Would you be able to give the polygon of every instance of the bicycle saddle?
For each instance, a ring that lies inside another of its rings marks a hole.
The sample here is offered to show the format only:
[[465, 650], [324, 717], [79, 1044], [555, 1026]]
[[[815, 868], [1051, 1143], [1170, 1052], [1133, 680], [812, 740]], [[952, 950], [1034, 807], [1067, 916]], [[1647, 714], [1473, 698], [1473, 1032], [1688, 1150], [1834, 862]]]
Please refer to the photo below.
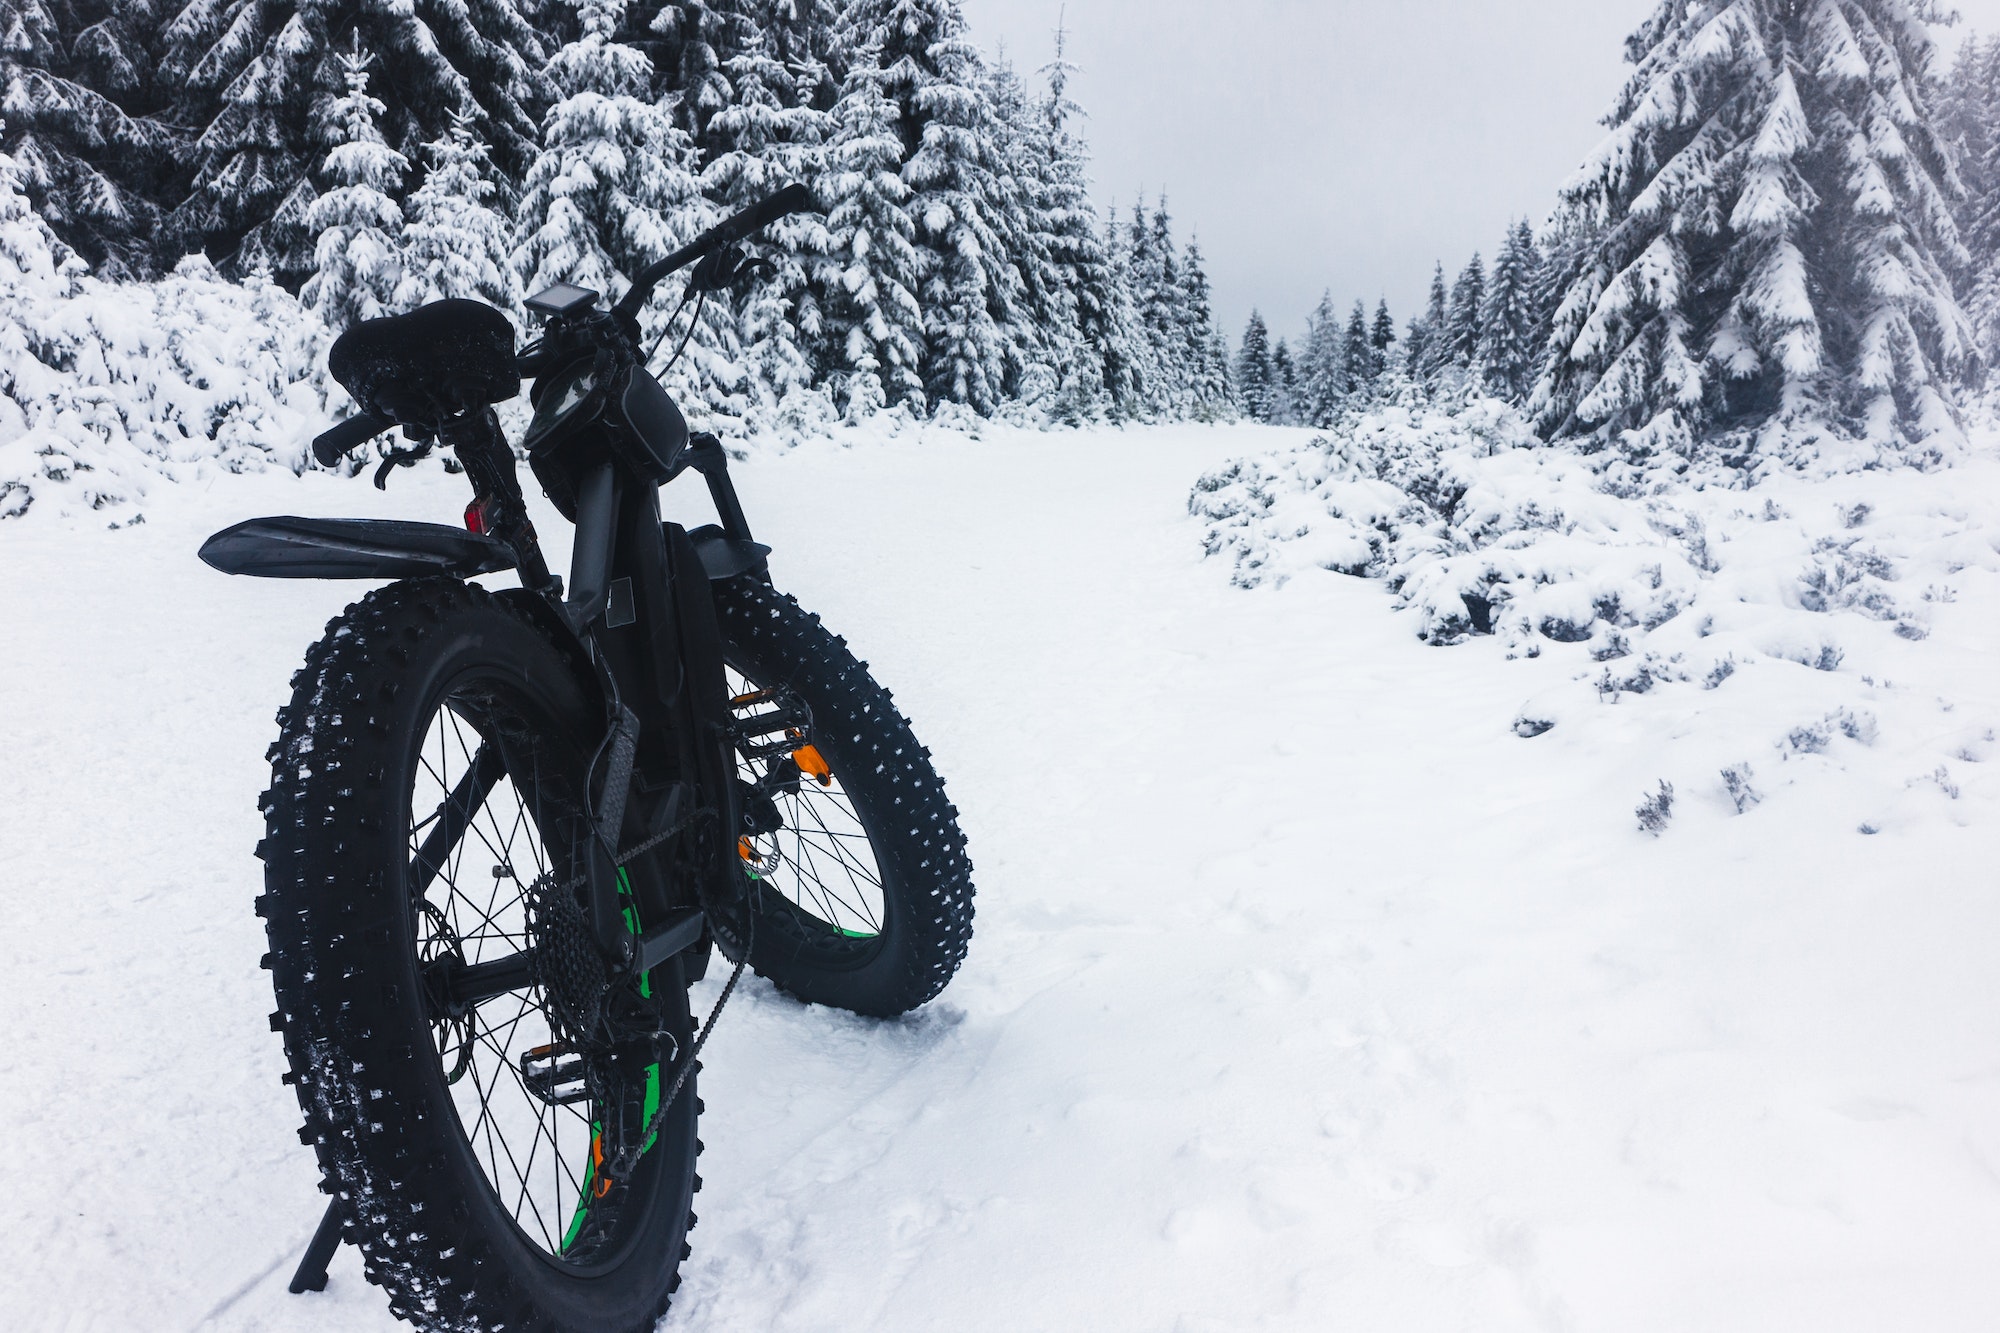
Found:
[[477, 301], [453, 299], [428, 304], [406, 314], [363, 321], [340, 335], [329, 352], [329, 370], [365, 413], [434, 432], [445, 419], [514, 397], [520, 387], [513, 326], [500, 311]]

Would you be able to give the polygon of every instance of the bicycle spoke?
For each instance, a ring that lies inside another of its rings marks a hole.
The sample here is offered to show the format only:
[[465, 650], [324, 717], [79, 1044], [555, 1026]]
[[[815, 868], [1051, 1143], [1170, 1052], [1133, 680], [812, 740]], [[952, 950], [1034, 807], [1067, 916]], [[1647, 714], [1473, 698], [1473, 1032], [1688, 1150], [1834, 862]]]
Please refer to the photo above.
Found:
[[[435, 714], [419, 751], [407, 831], [412, 900], [427, 905], [416, 913], [419, 957], [471, 967], [531, 953], [527, 891], [560, 857], [544, 832], [572, 827], [572, 815], [551, 821], [540, 747], [493, 719], [493, 702], [483, 698], [465, 706], [451, 700]], [[463, 1018], [433, 1021], [430, 1035], [446, 1071], [460, 1064], [462, 1076], [451, 1084], [466, 1139], [500, 1206], [533, 1241], [553, 1255], [574, 1260], [578, 1253], [563, 1250], [579, 1207], [595, 1207], [587, 1195], [594, 1117], [625, 1114], [596, 1102], [556, 1103], [531, 1088], [521, 1063], [526, 1051], [559, 1041], [538, 985], [482, 997]]]
[[[778, 834], [779, 850], [787, 854], [780, 865], [765, 876], [766, 883], [806, 914], [844, 934], [881, 934], [884, 887], [872, 853], [872, 843], [836, 777], [830, 786], [822, 787], [811, 777], [801, 778], [798, 791], [776, 794], [782, 826]], [[731, 699], [748, 699], [753, 708], [769, 694], [754, 681], [732, 668], [728, 680]], [[764, 767], [738, 754], [738, 770], [744, 780], [755, 785], [764, 778]]]

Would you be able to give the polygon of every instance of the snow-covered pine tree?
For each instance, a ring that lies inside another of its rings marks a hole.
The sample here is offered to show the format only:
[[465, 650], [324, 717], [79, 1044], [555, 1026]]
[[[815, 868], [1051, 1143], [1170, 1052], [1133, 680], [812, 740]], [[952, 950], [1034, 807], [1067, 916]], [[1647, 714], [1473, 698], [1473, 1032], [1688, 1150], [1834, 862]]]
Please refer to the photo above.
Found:
[[315, 193], [311, 180], [311, 138], [300, 129], [284, 79], [286, 63], [272, 48], [282, 36], [292, 48], [309, 43], [309, 34], [297, 15], [271, 11], [259, 0], [190, 0], [167, 27], [161, 68], [165, 79], [179, 90], [171, 116], [191, 131], [188, 171], [163, 228], [162, 261], [171, 253], [206, 250], [223, 258], [233, 273], [281, 273], [295, 283], [313, 270], [312, 237], [305, 232], [304, 215]]
[[848, 0], [838, 19], [833, 37], [835, 56], [843, 70], [851, 67], [858, 51], [872, 50], [882, 71], [884, 93], [898, 109], [898, 132], [903, 141], [906, 162], [921, 150], [928, 115], [918, 103], [918, 92], [939, 75], [932, 51], [941, 42], [961, 38], [965, 26], [956, 0]]
[[[38, 303], [66, 293], [77, 271], [68, 248], [38, 214], [24, 190], [19, 167], [10, 154], [0, 153], [0, 262], [0, 304], [16, 314], [20, 303]], [[5, 376], [11, 358], [0, 356], [0, 376]], [[5, 121], [0, 121], [0, 141], [5, 139]], [[11, 340], [7, 344], [10, 350], [20, 350]]]
[[863, 417], [879, 406], [903, 404], [922, 412], [927, 402], [922, 376], [923, 314], [915, 294], [921, 283], [921, 255], [915, 244], [916, 227], [908, 208], [911, 190], [902, 178], [903, 144], [898, 131], [899, 109], [884, 93], [884, 76], [874, 48], [866, 46], [854, 54], [831, 118], [833, 123], [818, 191], [826, 210], [827, 251], [817, 283], [825, 313], [824, 334], [828, 349], [823, 370], [847, 401], [850, 416]]
[[909, 208], [925, 250], [921, 303], [925, 320], [925, 383], [932, 402], [955, 401], [989, 415], [1004, 397], [1013, 321], [1023, 286], [1001, 236], [1026, 230], [1016, 218], [996, 221], [995, 213], [1010, 204], [995, 141], [995, 123], [977, 50], [963, 35], [955, 3], [919, 4], [917, 0], [897, 0], [897, 8], [923, 8], [937, 15], [939, 39], [931, 45], [917, 81], [906, 88], [909, 104], [921, 121], [919, 145], [903, 166], [904, 179], [912, 190]]
[[1889, 445], [1921, 441], [1951, 426], [1950, 389], [1976, 364], [1975, 334], [1954, 296], [1948, 272], [1967, 261], [1951, 212], [1956, 177], [1932, 115], [1933, 0], [1662, 0], [1626, 45], [1635, 70], [1607, 121], [1612, 133], [1565, 189], [1566, 200], [1606, 228], [1590, 262], [1572, 285], [1554, 323], [1555, 356], [1535, 389], [1533, 408], [1545, 432], [1607, 441], [1638, 430], [1629, 447], [1641, 454], [1708, 434], [1761, 432], [1766, 426], [1834, 427]]
[[[21, 170], [11, 155], [0, 151], [0, 431], [10, 438], [23, 422], [18, 401], [17, 380], [22, 373], [41, 374], [32, 348], [39, 338], [30, 331], [35, 313], [73, 290], [82, 265], [36, 211], [24, 189]], [[19, 499], [0, 489], [0, 518], [20, 512], [11, 505]]]
[[769, 54], [791, 73], [793, 94], [799, 105], [825, 111], [832, 109], [846, 72], [845, 64], [835, 66], [837, 48], [835, 40], [841, 6], [834, 0], [765, 0], [762, 13], [763, 35]]
[[[1965, 184], [1968, 202], [1978, 194], [1984, 162], [2000, 128], [1993, 121], [1996, 99], [2000, 99], [2000, 89], [1994, 85], [2000, 74], [2000, 39], [1974, 34], [1963, 40], [1948, 74], [1940, 81], [1936, 91], [1936, 116], [1940, 135], [1954, 150], [1961, 180]], [[1969, 234], [1965, 238], [1969, 246], [1973, 243]], [[1967, 217], [1975, 210], [1967, 207]]]
[[1253, 309], [1246, 326], [1236, 364], [1236, 376], [1239, 404], [1244, 414], [1258, 421], [1271, 421], [1273, 414], [1274, 371], [1268, 328], [1259, 311]]
[[645, 23], [655, 41], [640, 41], [638, 32], [618, 32], [615, 39], [645, 51], [655, 63], [653, 92], [656, 97], [671, 98], [677, 124], [697, 147], [704, 162], [727, 150], [710, 142], [709, 122], [736, 99], [728, 67], [751, 43], [762, 29], [759, 0], [669, 0], [646, 6], [652, 17]]
[[1237, 414], [1236, 392], [1226, 342], [1214, 323], [1211, 290], [1202, 260], [1198, 238], [1191, 237], [1179, 267], [1179, 320], [1184, 359], [1194, 374], [1189, 386], [1192, 399], [1186, 414], [1197, 421], [1232, 420]]
[[385, 143], [376, 123], [385, 105], [369, 94], [371, 55], [362, 50], [357, 33], [350, 51], [339, 58], [346, 92], [330, 105], [328, 132], [334, 143], [321, 169], [329, 187], [308, 209], [303, 223], [314, 237], [316, 272], [303, 288], [300, 299], [332, 330], [341, 331], [362, 320], [389, 313], [400, 276], [399, 240], [404, 217], [395, 199], [410, 164]]
[[1370, 333], [1370, 343], [1374, 353], [1374, 365], [1378, 379], [1386, 375], [1394, 364], [1394, 347], [1398, 340], [1395, 323], [1385, 298], [1379, 298]]
[[1511, 229], [1497, 256], [1487, 287], [1474, 362], [1488, 391], [1512, 403], [1524, 402], [1539, 366], [1537, 335], [1536, 285], [1543, 261], [1532, 225], [1524, 220]]
[[1295, 399], [1295, 407], [1302, 424], [1321, 428], [1330, 427], [1346, 404], [1351, 388], [1346, 376], [1346, 365], [1341, 340], [1341, 325], [1336, 306], [1328, 290], [1309, 319], [1306, 344], [1298, 366], [1299, 387]]
[[[726, 67], [731, 100], [709, 120], [708, 134], [718, 151], [702, 175], [706, 194], [724, 216], [746, 209], [791, 183], [823, 179], [822, 155], [830, 118], [797, 100], [790, 72], [771, 55], [760, 34], [752, 34]], [[822, 335], [822, 315], [809, 278], [830, 245], [825, 219], [807, 213], [782, 220], [764, 231], [757, 249], [777, 270], [729, 299], [749, 394], [771, 407], [815, 383], [815, 371], [808, 348]]]
[[1150, 215], [1137, 203], [1132, 220], [1131, 251], [1134, 306], [1151, 348], [1152, 371], [1149, 396], [1151, 413], [1175, 420], [1195, 417], [1200, 399], [1197, 386], [1203, 371], [1190, 334], [1181, 256], [1173, 235], [1171, 215], [1164, 190]]
[[2000, 358], [2000, 38], [1982, 39], [1975, 36], [1965, 42], [1941, 91], [1939, 118], [1942, 132], [1954, 147], [1965, 194], [1960, 208], [1961, 232], [1972, 263], [1962, 287], [1965, 307], [1974, 324], [1986, 364], [1990, 367]]
[[380, 73], [373, 86], [386, 106], [379, 125], [388, 145], [409, 157], [448, 132], [454, 112], [477, 104], [480, 132], [493, 156], [505, 205], [538, 149], [536, 119], [550, 98], [540, 74], [551, 48], [526, 9], [546, 21], [541, 0], [460, 0], [414, 5], [408, 0], [182, 0], [162, 32], [159, 81], [175, 93], [162, 122], [185, 128], [184, 166], [174, 183], [171, 214], [159, 240], [168, 263], [185, 249], [204, 249], [230, 258], [234, 272], [268, 262], [288, 281], [303, 277], [314, 261], [301, 225], [325, 143], [330, 103], [342, 94], [341, 54], [356, 38], [375, 55]]
[[1116, 225], [1117, 208], [1108, 210], [1105, 243], [1106, 278], [1103, 340], [1097, 346], [1103, 359], [1108, 414], [1113, 421], [1145, 420], [1157, 413], [1156, 393], [1163, 374], [1139, 308], [1137, 294], [1140, 284], [1132, 234]]
[[[22, 188], [20, 171], [12, 156], [0, 150], [0, 438], [11, 440], [34, 421], [36, 402], [47, 396], [59, 377], [35, 355], [46, 340], [37, 327], [39, 314], [75, 288], [82, 266], [36, 212]], [[33, 501], [33, 477], [16, 475], [11, 468], [0, 472], [0, 521], [25, 513]]]
[[486, 145], [476, 133], [473, 114], [460, 112], [445, 135], [423, 146], [426, 169], [422, 185], [405, 200], [400, 280], [392, 302], [401, 311], [441, 299], [476, 299], [512, 311], [521, 297], [513, 264], [513, 224], [493, 207], [497, 194]]
[[694, 146], [672, 122], [671, 109], [647, 99], [653, 71], [643, 54], [614, 40], [624, 0], [566, 0], [576, 11], [579, 33], [551, 57], [545, 74], [561, 96], [545, 118], [542, 150], [525, 182], [519, 216], [522, 235], [513, 259], [527, 292], [557, 282], [569, 282], [613, 295], [625, 286], [625, 277], [684, 243], [700, 230], [710, 215], [693, 172]]
[[1449, 320], [1449, 293], [1443, 268], [1441, 262], [1436, 265], [1425, 310], [1412, 319], [1405, 342], [1405, 355], [1408, 372], [1414, 380], [1433, 380], [1450, 363]]
[[1174, 386], [1184, 378], [1184, 369], [1171, 359], [1173, 351], [1162, 331], [1168, 304], [1163, 296], [1173, 280], [1169, 271], [1173, 257], [1161, 254], [1155, 242], [1155, 229], [1150, 225], [1142, 193], [1133, 205], [1128, 222], [1120, 229], [1114, 221], [1113, 230], [1123, 238], [1118, 250], [1123, 287], [1127, 295], [1132, 324], [1143, 365], [1143, 396], [1139, 416], [1147, 418], [1177, 415], [1173, 407]]
[[1477, 354], [1485, 300], [1486, 278], [1482, 256], [1475, 254], [1452, 286], [1445, 326], [1445, 340], [1450, 365], [1460, 368], [1473, 367]]
[[1045, 86], [1039, 106], [1040, 141], [1047, 155], [1041, 209], [1048, 259], [1056, 278], [1068, 292], [1074, 328], [1069, 357], [1052, 411], [1062, 420], [1078, 425], [1104, 412], [1126, 412], [1137, 395], [1133, 352], [1125, 326], [1129, 324], [1129, 309], [1119, 312], [1127, 294], [1117, 289], [1095, 206], [1089, 195], [1088, 151], [1075, 125], [1084, 113], [1069, 97], [1068, 86], [1076, 68], [1067, 61], [1067, 37], [1060, 25], [1055, 35], [1053, 59], [1040, 70]]
[[17, 181], [45, 224], [105, 277], [143, 277], [152, 264], [152, 235], [158, 214], [151, 197], [166, 158], [167, 133], [147, 113], [154, 109], [153, 52], [158, 23], [153, 0], [0, 0], [0, 106], [9, 120], [4, 145], [14, 161]]
[[1287, 342], [1281, 338], [1272, 351], [1272, 377], [1269, 415], [1265, 418], [1271, 425], [1298, 425], [1297, 406], [1297, 374], [1294, 359]]
[[1341, 342], [1344, 377], [1351, 396], [1365, 401], [1371, 396], [1378, 372], [1365, 305], [1358, 299], [1353, 305]]
[[1532, 342], [1538, 349], [1537, 384], [1554, 358], [1567, 354], [1567, 348], [1557, 348], [1553, 338], [1554, 320], [1572, 286], [1593, 262], [1605, 229], [1576, 207], [1559, 208], [1539, 240], [1543, 258], [1534, 285], [1535, 326]]
[[996, 191], [987, 213], [1020, 281], [1012, 318], [1006, 396], [1045, 410], [1054, 404], [1069, 369], [1078, 359], [1078, 314], [1075, 295], [1055, 256], [1058, 243], [1051, 204], [1054, 162], [1048, 123], [1029, 97], [1003, 48], [989, 67], [985, 91], [990, 108], [997, 164]]

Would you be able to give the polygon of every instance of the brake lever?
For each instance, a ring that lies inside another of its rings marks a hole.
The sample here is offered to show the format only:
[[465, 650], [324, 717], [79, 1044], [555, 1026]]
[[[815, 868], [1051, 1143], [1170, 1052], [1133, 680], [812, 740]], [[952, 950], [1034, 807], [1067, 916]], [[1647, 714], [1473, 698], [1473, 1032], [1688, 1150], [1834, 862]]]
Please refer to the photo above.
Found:
[[376, 489], [386, 491], [386, 482], [392, 471], [399, 467], [413, 467], [418, 462], [430, 456], [435, 446], [435, 438], [430, 438], [411, 448], [406, 449], [384, 446], [383, 458], [374, 475], [373, 482]]
[[695, 293], [739, 290], [758, 277], [776, 276], [776, 266], [766, 259], [749, 255], [737, 247], [731, 246], [717, 250], [701, 261], [690, 277], [688, 290]]

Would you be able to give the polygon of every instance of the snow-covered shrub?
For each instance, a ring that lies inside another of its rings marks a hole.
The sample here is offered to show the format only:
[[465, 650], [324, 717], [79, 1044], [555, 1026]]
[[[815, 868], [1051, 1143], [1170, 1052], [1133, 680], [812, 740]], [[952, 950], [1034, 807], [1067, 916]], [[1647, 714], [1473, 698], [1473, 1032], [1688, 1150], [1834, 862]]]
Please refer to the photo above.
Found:
[[1675, 797], [1674, 789], [1671, 783], [1661, 780], [1656, 790], [1643, 798], [1635, 811], [1640, 830], [1656, 837], [1663, 833], [1671, 820]]
[[295, 299], [270, 283], [228, 284], [203, 259], [189, 258], [160, 282], [113, 285], [90, 276], [25, 203], [12, 161], [0, 155], [0, 521], [36, 510], [95, 512], [114, 524], [131, 521], [151, 481], [283, 466], [296, 471], [307, 465], [307, 441], [325, 423], [328, 387], [323, 370], [327, 331]]
[[1593, 461], [1568, 449], [1540, 448], [1518, 413], [1496, 400], [1477, 397], [1460, 409], [1443, 406], [1392, 406], [1359, 418], [1347, 429], [1287, 453], [1240, 461], [1199, 481], [1190, 511], [1210, 521], [1205, 549], [1232, 557], [1239, 586], [1280, 583], [1307, 568], [1386, 578], [1403, 605], [1419, 611], [1418, 637], [1442, 645], [1493, 632], [1530, 647], [1537, 639], [1592, 644], [1604, 657], [1623, 656], [1628, 632], [1653, 630], [1676, 617], [1695, 597], [1707, 553], [1702, 521], [1660, 498], [1632, 501], [1609, 493]]
[[16, 273], [0, 274], [0, 518], [17, 517], [33, 507], [102, 512], [110, 522], [130, 521], [152, 481], [283, 466], [297, 472], [308, 466], [307, 444], [329, 419], [324, 326], [286, 292], [270, 284], [239, 285], [222, 280], [205, 260], [191, 257], [163, 280], [142, 284], [106, 284], [68, 265], [27, 291]]
[[1941, 691], [1892, 681], [1900, 678], [1972, 571], [2000, 575], [2000, 451], [1983, 431], [1945, 468], [1844, 466], [1738, 468], [1676, 456], [1636, 467], [1629, 452], [1541, 443], [1514, 409], [1478, 396], [1456, 405], [1406, 402], [1348, 420], [1337, 432], [1258, 457], [1240, 459], [1199, 479], [1190, 499], [1208, 554], [1228, 561], [1237, 586], [1271, 588], [1329, 573], [1381, 580], [1422, 640], [1441, 647], [1485, 640], [1505, 659], [1539, 661], [1543, 684], [1506, 724], [1522, 739], [1581, 732], [1609, 706], [1625, 710], [1612, 728], [1629, 739], [1635, 711], [1659, 719], [1658, 741], [1690, 755], [1680, 799], [1746, 812], [1766, 794], [1751, 784], [1751, 757], [1784, 779], [1876, 749], [1923, 748], [1922, 781], [1930, 791]]

